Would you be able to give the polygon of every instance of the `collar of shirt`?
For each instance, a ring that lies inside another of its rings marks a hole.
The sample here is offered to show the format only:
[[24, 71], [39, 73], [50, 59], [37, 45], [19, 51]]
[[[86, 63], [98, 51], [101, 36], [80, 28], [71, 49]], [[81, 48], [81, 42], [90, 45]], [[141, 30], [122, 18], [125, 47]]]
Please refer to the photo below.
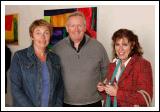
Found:
[[[118, 71], [116, 75], [116, 79], [117, 83], [120, 77], [122, 71], [123, 72], [120, 66], [119, 65]], [[131, 58], [131, 57], [128, 59], [127, 60], [124, 64], [125, 68], [129, 62]], [[116, 58], [112, 61], [117, 63], [116, 64], [117, 66], [118, 62], [118, 58]]]
[[[129, 62], [131, 58], [132, 57], [128, 58], [126, 62], [124, 64], [125, 68]], [[117, 66], [118, 60], [118, 58], [114, 58], [113, 60], [113, 64], [115, 61]]]
[[74, 46], [74, 42], [70, 39], [69, 38], [72, 48], [74, 48], [77, 52], [77, 54], [85, 43], [86, 41], [86, 37], [84, 35], [84, 37], [80, 43], [78, 47], [78, 51]]

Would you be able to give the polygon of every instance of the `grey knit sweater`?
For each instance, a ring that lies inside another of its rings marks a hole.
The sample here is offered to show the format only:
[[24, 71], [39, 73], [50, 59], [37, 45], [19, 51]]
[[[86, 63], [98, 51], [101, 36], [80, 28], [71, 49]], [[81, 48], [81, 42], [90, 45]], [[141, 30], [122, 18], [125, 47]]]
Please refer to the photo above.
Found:
[[55, 45], [52, 50], [58, 55], [60, 56], [62, 67], [62, 75], [64, 82], [64, 103], [70, 104], [73, 105], [84, 105], [94, 103], [98, 101], [102, 98], [97, 90], [96, 86], [99, 81], [103, 79], [106, 74], [107, 66], [109, 62], [108, 56], [104, 48], [101, 43], [96, 40], [91, 38], [86, 35], [85, 34], [86, 40], [79, 53], [78, 51], [78, 54], [72, 47], [68, 37], [62, 40]]

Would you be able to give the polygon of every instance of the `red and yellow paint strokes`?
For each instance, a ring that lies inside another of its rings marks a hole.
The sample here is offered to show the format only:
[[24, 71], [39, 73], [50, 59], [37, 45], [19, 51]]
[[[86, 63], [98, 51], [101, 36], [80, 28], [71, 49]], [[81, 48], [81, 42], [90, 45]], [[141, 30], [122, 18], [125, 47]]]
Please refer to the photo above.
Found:
[[18, 14], [12, 14], [10, 15], [6, 15], [5, 18], [5, 39], [6, 43], [18, 44]]

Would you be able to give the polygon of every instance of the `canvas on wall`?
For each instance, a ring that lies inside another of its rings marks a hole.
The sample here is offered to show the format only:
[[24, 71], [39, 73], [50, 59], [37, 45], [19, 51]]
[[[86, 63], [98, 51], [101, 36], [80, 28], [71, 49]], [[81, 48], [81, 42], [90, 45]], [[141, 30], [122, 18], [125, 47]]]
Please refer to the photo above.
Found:
[[79, 11], [83, 13], [85, 15], [86, 21], [86, 29], [87, 27], [86, 33], [93, 38], [97, 39], [96, 38], [97, 26], [97, 7], [88, 7], [86, 8], [78, 8], [62, 9], [48, 10], [44, 10], [44, 19], [50, 23], [53, 27], [53, 34], [51, 38], [50, 45], [48, 46], [51, 46], [55, 44], [62, 39], [66, 37], [67, 37], [68, 34], [66, 30], [65, 26], [67, 19], [67, 18], [69, 15], [71, 13], [75, 11]]
[[18, 44], [18, 14], [8, 14], [10, 15], [5, 15], [5, 42], [8, 44]]

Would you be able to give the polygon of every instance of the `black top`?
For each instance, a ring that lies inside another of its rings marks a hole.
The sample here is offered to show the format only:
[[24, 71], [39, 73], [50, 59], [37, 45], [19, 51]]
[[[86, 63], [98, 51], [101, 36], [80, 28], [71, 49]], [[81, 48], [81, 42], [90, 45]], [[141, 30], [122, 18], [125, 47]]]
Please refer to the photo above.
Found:
[[85, 43], [86, 39], [85, 36], [84, 36], [80, 43], [78, 47], [78, 51], [74, 46], [74, 42], [70, 39], [71, 46], [75, 49], [77, 53], [79, 52], [82, 47]]

